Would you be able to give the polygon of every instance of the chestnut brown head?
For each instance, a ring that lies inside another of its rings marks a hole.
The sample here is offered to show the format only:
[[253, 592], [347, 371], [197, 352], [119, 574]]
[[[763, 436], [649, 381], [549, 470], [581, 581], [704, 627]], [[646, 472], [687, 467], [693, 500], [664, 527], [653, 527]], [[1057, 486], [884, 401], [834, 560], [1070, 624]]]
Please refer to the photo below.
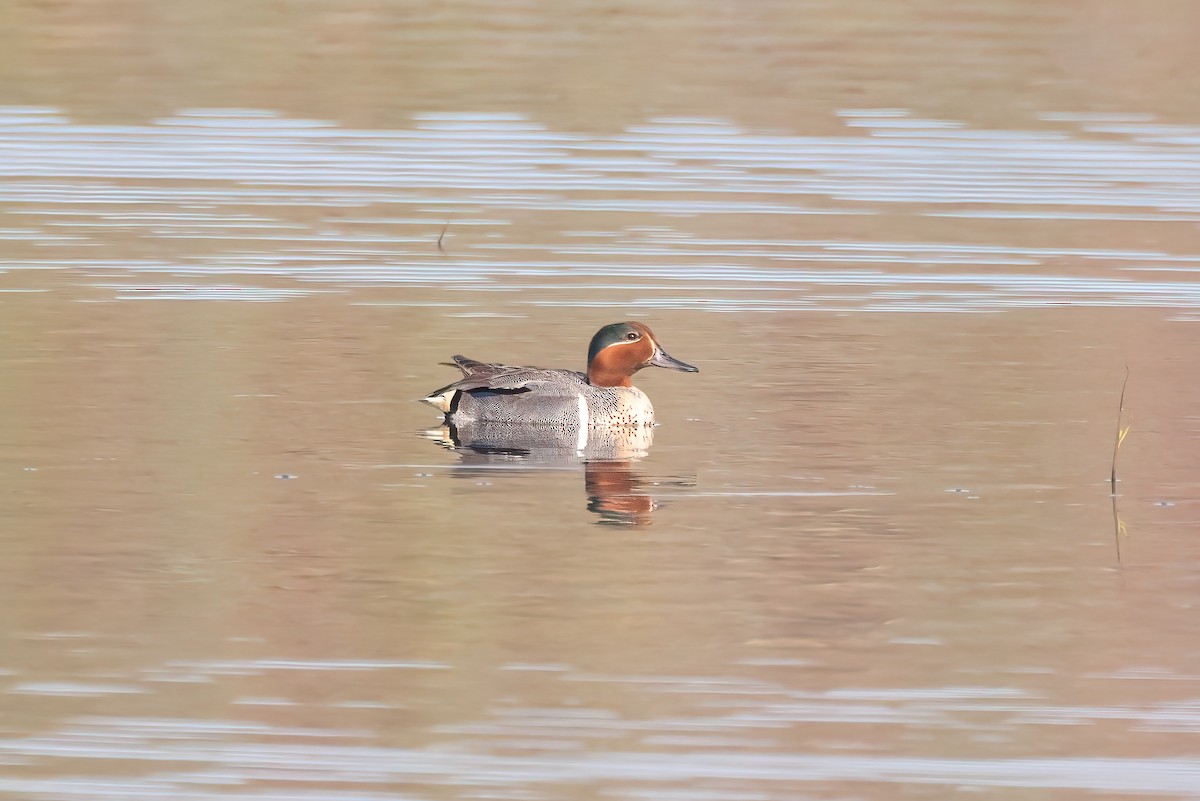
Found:
[[648, 327], [638, 322], [622, 322], [608, 325], [600, 329], [591, 340], [588, 355], [588, 380], [592, 385], [606, 387], [631, 386], [630, 376], [644, 367], [653, 366], [689, 372], [699, 372], [697, 368], [672, 357], [663, 350]]

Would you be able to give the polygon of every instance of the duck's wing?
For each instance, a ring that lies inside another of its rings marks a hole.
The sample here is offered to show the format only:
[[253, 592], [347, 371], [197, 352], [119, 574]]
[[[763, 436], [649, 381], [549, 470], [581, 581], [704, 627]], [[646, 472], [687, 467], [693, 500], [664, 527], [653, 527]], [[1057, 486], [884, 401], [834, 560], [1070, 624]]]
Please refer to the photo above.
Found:
[[421, 400], [447, 414], [451, 414], [460, 392], [487, 392], [519, 394], [535, 391], [546, 397], [574, 396], [578, 394], [578, 385], [586, 385], [588, 379], [584, 373], [568, 370], [506, 365], [481, 362], [456, 354], [452, 361], [463, 371], [463, 378], [434, 391]]
[[458, 366], [461, 370], [464, 377], [469, 377], [476, 374], [485, 374], [504, 369], [504, 365], [482, 362], [460, 355], [454, 355], [452, 358], [452, 366]]
[[569, 387], [586, 382], [586, 374], [569, 370], [495, 364], [481, 362], [457, 355], [453, 359], [463, 372], [463, 378], [432, 394], [439, 395], [448, 390], [470, 391], [475, 390], [488, 390], [514, 392], [531, 391], [538, 388]]

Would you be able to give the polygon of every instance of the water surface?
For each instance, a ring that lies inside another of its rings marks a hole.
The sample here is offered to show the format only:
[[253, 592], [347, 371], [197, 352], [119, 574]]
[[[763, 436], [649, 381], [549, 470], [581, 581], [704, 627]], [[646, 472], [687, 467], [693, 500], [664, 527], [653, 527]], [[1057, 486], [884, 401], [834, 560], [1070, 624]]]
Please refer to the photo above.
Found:
[[[1200, 117], [1195, 114], [1191, 7], [1138, 11], [1121, 4], [804, 3], [418, 7], [362, 2], [264, 6], [17, 3], [0, 38], [13, 58], [0, 66], [0, 333], [0, 491], [0, 793], [24, 799], [750, 799], [1199, 798], [1200, 660], [1195, 365], [1200, 362]], [[649, 369], [638, 375], [661, 421], [651, 440], [598, 450], [455, 445], [417, 398], [452, 379], [449, 355], [580, 368], [592, 332], [620, 318], [645, 321], [698, 376]], [[1125, 368], [1129, 375], [1117, 497], [1107, 486]]]

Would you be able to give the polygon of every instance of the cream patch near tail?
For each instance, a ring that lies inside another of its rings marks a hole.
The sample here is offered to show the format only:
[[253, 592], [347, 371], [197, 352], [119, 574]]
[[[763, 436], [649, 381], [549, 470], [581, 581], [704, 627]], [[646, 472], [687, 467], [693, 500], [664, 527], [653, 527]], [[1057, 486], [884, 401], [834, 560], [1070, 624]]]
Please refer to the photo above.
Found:
[[457, 390], [447, 390], [438, 394], [434, 394], [420, 399], [421, 401], [430, 405], [446, 414], [450, 414], [455, 394], [459, 391]]

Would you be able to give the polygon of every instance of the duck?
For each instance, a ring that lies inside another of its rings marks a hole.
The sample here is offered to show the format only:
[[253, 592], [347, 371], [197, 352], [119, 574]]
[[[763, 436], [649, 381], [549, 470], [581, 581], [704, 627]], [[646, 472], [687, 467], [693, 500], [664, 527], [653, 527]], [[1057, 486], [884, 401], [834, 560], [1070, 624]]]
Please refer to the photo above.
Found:
[[650, 366], [694, 373], [700, 369], [673, 357], [664, 350], [649, 327], [639, 322], [617, 322], [601, 327], [590, 340], [586, 371], [518, 366], [482, 362], [459, 355], [452, 356], [452, 363], [461, 370], [464, 377], [419, 399], [444, 413], [444, 423], [458, 427], [477, 425], [538, 428], [565, 435], [581, 435], [595, 429], [638, 430], [655, 426], [654, 411], [648, 396], [630, 382], [633, 373]]

